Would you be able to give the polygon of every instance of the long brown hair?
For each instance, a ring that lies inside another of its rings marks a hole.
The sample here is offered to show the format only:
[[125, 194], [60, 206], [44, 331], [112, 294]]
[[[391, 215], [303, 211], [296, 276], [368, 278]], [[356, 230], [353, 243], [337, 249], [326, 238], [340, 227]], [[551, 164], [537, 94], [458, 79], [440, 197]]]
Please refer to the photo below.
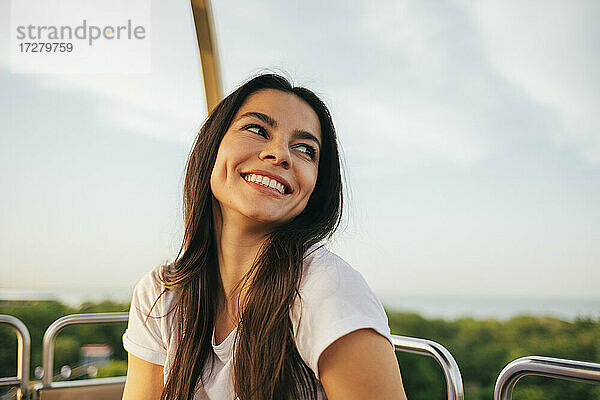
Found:
[[297, 297], [305, 254], [310, 247], [330, 237], [340, 223], [343, 201], [339, 154], [335, 131], [328, 108], [313, 92], [305, 88], [292, 86], [284, 77], [274, 74], [263, 74], [251, 79], [221, 101], [210, 114], [199, 132], [187, 163], [184, 187], [183, 210], [185, 229], [183, 242], [176, 260], [162, 268], [161, 278], [166, 290], [175, 290], [176, 298], [173, 311], [177, 313], [175, 332], [178, 336], [178, 344], [161, 399], [192, 399], [199, 379], [205, 367], [212, 368], [213, 356], [211, 341], [219, 300], [223, 289], [220, 285], [210, 183], [210, 179], [219, 146], [235, 115], [249, 95], [263, 89], [275, 89], [294, 94], [310, 105], [319, 118], [322, 138], [322, 145], [316, 184], [305, 209], [291, 221], [276, 228], [269, 236], [247, 275], [254, 278], [245, 281], [248, 289], [241, 308], [234, 353], [234, 389], [240, 400], [289, 399], [312, 399], [317, 397], [317, 381], [313, 372], [302, 359], [295, 345], [290, 311]]

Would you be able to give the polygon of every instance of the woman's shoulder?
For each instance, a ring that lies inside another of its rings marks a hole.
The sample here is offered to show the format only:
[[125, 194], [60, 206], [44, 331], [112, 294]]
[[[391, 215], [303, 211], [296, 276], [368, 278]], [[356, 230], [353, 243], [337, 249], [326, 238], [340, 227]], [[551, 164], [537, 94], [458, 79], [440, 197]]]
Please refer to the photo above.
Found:
[[302, 358], [318, 376], [318, 360], [323, 350], [340, 337], [358, 329], [371, 328], [391, 341], [388, 320], [382, 305], [361, 274], [340, 256], [323, 247], [313, 248], [305, 254], [303, 273], [300, 284], [298, 297], [291, 312], [296, 345]]
[[150, 294], [160, 293], [164, 290], [164, 286], [161, 279], [164, 266], [158, 266], [151, 270], [145, 272], [135, 285], [134, 291], [142, 292]]
[[134, 288], [129, 314], [128, 327], [123, 337], [123, 343], [126, 350], [139, 358], [158, 365], [164, 365], [170, 340], [171, 328], [171, 317], [167, 315], [169, 308], [165, 301], [168, 297], [163, 287], [161, 276], [162, 267], [157, 267], [147, 272], [139, 279]]
[[327, 249], [324, 245], [311, 247], [306, 253], [304, 257], [304, 267], [307, 273], [334, 273], [332, 272], [349, 274], [358, 273], [354, 268], [339, 255]]
[[164, 269], [167, 266], [161, 265], [146, 272], [138, 281], [135, 285], [133, 293], [133, 299], [139, 307], [148, 312], [152, 309], [157, 309], [163, 311], [166, 303], [171, 303], [173, 296], [173, 290], [165, 290], [165, 286], [162, 278]]
[[321, 290], [319, 291], [332, 292], [345, 288], [357, 290], [363, 288], [368, 290], [368, 286], [362, 275], [340, 256], [322, 246], [317, 247], [313, 246], [305, 255], [303, 267], [303, 274], [300, 286], [300, 292], [304, 292], [317, 287]]

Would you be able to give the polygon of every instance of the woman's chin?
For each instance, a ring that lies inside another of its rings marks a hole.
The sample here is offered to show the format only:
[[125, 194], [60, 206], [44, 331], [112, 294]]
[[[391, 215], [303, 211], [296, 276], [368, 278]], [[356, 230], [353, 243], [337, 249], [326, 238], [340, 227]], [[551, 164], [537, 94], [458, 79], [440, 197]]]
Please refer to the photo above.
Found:
[[274, 215], [256, 214], [248, 215], [247, 216], [249, 219], [258, 225], [271, 226], [276, 226], [283, 223], [288, 219], [284, 219], [279, 216]]
[[271, 212], [267, 212], [264, 210], [259, 211], [245, 213], [245, 215], [248, 219], [250, 223], [256, 224], [258, 226], [263, 226], [269, 229], [285, 223], [291, 220], [290, 216], [281, 215], [280, 210], [278, 210]]

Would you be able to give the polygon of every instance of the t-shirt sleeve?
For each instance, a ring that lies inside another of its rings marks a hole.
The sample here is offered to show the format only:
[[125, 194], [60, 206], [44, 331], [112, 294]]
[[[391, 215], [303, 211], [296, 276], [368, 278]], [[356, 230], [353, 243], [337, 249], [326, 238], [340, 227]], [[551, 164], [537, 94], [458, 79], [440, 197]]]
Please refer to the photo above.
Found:
[[311, 262], [305, 272], [299, 289], [300, 300], [295, 303], [292, 312], [292, 318], [297, 348], [302, 358], [315, 373], [319, 380], [318, 362], [320, 355], [328, 346], [341, 337], [358, 329], [371, 328], [387, 339], [393, 347], [387, 316], [381, 303], [371, 290], [361, 274], [336, 255], [323, 249]]
[[157, 269], [145, 275], [136, 285], [134, 289], [129, 314], [128, 326], [123, 336], [123, 343], [124, 347], [127, 352], [153, 364], [164, 365], [166, 357], [166, 346], [163, 339], [163, 335], [161, 327], [162, 314], [161, 305], [161, 301], [156, 301], [162, 292], [162, 288], [157, 278]]

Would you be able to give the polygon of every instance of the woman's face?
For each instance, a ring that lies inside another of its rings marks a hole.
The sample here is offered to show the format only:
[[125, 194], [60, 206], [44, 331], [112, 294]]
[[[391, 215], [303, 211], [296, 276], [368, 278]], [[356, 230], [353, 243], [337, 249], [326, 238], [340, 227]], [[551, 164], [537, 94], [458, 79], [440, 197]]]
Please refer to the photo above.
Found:
[[240, 220], [249, 223], [259, 223], [268, 228], [290, 220], [303, 211], [316, 184], [321, 143], [321, 132], [318, 116], [304, 100], [293, 94], [273, 89], [263, 89], [249, 96], [236, 114], [230, 127], [224, 136], [220, 145], [210, 180], [211, 190], [219, 205], [224, 221]]

